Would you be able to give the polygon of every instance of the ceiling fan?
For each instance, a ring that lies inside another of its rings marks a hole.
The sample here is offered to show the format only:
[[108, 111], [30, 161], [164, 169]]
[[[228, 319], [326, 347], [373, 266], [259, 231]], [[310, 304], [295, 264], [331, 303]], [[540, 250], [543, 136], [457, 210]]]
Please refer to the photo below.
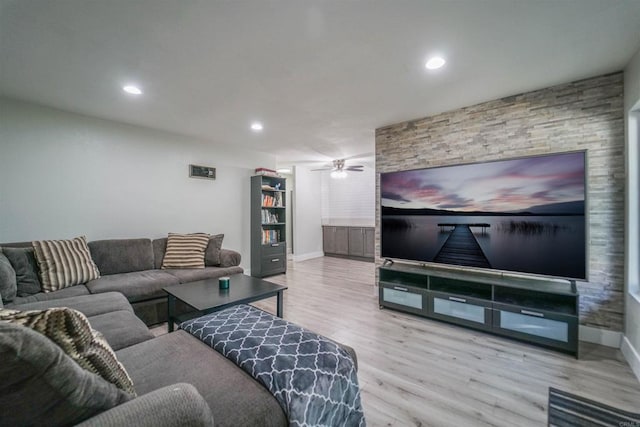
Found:
[[364, 165], [359, 165], [345, 166], [345, 159], [338, 159], [332, 161], [332, 167], [321, 168], [317, 169], [312, 169], [312, 171], [320, 171], [331, 170], [331, 178], [345, 178], [347, 175], [347, 171], [354, 172], [362, 172]]

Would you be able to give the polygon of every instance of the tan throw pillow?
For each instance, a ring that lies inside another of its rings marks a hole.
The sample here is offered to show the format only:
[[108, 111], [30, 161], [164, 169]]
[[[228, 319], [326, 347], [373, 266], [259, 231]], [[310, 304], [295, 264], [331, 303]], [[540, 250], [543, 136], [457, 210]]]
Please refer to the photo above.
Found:
[[81, 236], [70, 240], [59, 240], [37, 241], [32, 242], [40, 271], [43, 292], [49, 292], [84, 283], [100, 277], [98, 269], [92, 259], [85, 237]]
[[132, 381], [122, 364], [117, 359], [116, 355], [100, 333], [92, 329], [87, 318], [81, 312], [65, 307], [43, 310], [23, 311], [4, 309], [0, 309], [0, 320], [28, 327], [42, 334], [54, 342], [72, 359], [84, 369], [101, 377], [126, 392], [136, 396]]
[[169, 233], [168, 236], [166, 251], [163, 260], [162, 269], [179, 268], [205, 268], [205, 263], [204, 258], [206, 249], [209, 242], [209, 235], [205, 233], [179, 234], [174, 233]]

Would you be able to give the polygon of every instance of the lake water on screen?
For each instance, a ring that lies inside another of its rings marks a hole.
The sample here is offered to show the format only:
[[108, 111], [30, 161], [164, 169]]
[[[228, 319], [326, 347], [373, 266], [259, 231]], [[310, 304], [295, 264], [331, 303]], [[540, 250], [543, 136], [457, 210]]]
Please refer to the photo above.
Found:
[[586, 269], [585, 221], [584, 216], [444, 216], [388, 215], [383, 217], [382, 238], [382, 257], [423, 261], [432, 261], [450, 236], [452, 227], [439, 227], [438, 223], [454, 223], [461, 224], [486, 223], [490, 225], [483, 234], [481, 227], [470, 228], [492, 268], [505, 270], [574, 278], [584, 278]]

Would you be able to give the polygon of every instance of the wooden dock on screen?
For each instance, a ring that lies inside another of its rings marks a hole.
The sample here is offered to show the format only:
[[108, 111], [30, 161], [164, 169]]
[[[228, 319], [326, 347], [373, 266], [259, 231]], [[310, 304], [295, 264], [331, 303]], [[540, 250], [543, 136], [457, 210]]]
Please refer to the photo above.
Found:
[[442, 230], [446, 227], [453, 227], [451, 233], [440, 250], [435, 257], [433, 261], [443, 263], [468, 266], [490, 268], [491, 265], [471, 230], [471, 227], [481, 227], [483, 235], [486, 233], [486, 229], [490, 227], [490, 224], [484, 223], [464, 224], [456, 223], [439, 223], [438, 225]]

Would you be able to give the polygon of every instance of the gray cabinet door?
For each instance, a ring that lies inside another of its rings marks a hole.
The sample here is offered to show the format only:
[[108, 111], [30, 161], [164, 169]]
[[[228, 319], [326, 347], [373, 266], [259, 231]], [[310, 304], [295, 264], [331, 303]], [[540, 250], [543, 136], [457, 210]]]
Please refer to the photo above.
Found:
[[328, 226], [323, 226], [323, 249], [324, 253], [330, 254], [334, 254], [336, 250], [335, 237], [336, 227]]
[[335, 245], [335, 254], [344, 255], [349, 255], [349, 227], [335, 227], [334, 239]]
[[349, 243], [348, 252], [350, 256], [364, 257], [364, 229], [360, 227], [350, 227], [348, 232], [349, 236]]
[[371, 258], [375, 258], [375, 228], [368, 228], [370, 227], [364, 229], [364, 257]]

